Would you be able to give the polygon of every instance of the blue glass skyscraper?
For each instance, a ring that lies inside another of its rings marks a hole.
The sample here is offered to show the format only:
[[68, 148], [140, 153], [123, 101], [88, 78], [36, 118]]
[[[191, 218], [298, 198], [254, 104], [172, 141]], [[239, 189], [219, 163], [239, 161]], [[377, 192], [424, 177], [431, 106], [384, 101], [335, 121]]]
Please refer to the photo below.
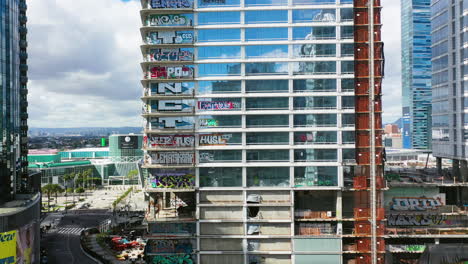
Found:
[[[404, 126], [403, 131], [404, 143], [404, 148], [427, 149], [431, 149], [431, 98], [432, 94], [431, 89], [431, 41], [430, 0], [401, 0], [402, 65], [402, 78], [403, 116], [410, 119], [410, 126]], [[404, 139], [409, 136], [409, 140]]]

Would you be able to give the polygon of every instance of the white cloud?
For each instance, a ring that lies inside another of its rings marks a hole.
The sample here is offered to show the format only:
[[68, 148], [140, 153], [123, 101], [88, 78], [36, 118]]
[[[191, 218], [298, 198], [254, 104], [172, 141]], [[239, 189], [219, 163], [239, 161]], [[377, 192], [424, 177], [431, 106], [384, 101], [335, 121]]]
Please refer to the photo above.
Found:
[[383, 25], [382, 30], [382, 36], [385, 47], [385, 78], [383, 84], [383, 106], [384, 110], [383, 117], [383, 122], [393, 122], [402, 116], [401, 109], [401, 30], [400, 7], [400, 0], [382, 0], [382, 21]]
[[140, 78], [142, 74], [139, 65], [141, 58], [139, 46], [140, 40], [139, 28], [141, 23], [139, 15], [140, 5], [138, 1], [124, 2], [116, 0], [43, 0], [28, 2], [29, 54], [29, 100], [30, 126], [35, 127], [119, 126], [141, 126], [140, 110], [141, 106], [139, 99], [141, 93]]

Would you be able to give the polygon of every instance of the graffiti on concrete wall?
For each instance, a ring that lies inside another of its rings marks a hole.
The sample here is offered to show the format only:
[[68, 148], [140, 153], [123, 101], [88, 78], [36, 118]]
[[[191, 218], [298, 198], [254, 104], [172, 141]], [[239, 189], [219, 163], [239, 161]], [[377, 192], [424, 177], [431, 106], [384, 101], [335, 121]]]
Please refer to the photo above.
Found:
[[189, 61], [193, 60], [193, 52], [189, 49], [179, 49], [170, 48], [166, 49], [153, 49], [149, 51], [148, 58], [151, 61]]
[[215, 119], [205, 119], [201, 118], [203, 119], [199, 119], [199, 125], [202, 127], [218, 127], [219, 125], [219, 121]]
[[191, 112], [193, 109], [193, 100], [160, 100], [158, 101], [151, 101], [151, 110], [154, 111], [168, 111], [187, 112]]
[[241, 102], [225, 101], [199, 101], [198, 104], [198, 109], [205, 110], [225, 110], [240, 109], [241, 107]]
[[151, 67], [149, 70], [149, 77], [151, 78], [168, 79], [176, 79], [189, 78], [193, 77], [194, 70], [193, 67], [187, 66], [171, 66], [167, 67], [163, 66], [154, 66], [156, 67]]
[[156, 255], [158, 256], [154, 256], [153, 259], [152, 263], [155, 264], [193, 264], [194, 262], [191, 255]]
[[173, 14], [169, 15], [152, 15], [148, 16], [147, 21], [147, 26], [188, 26], [192, 24], [192, 20], [188, 16], [176, 14], [172, 15]]
[[156, 136], [144, 137], [144, 140], [147, 139], [147, 146], [150, 147], [155, 147], [159, 146], [166, 147], [190, 147], [194, 146], [195, 140], [194, 136], [192, 135], [154, 135]]
[[393, 197], [390, 203], [390, 209], [397, 211], [418, 211], [435, 210], [445, 204], [444, 199], [440, 196], [431, 198], [421, 197]]
[[193, 92], [194, 86], [193, 88], [193, 83], [152, 83], [151, 86], [151, 92], [155, 94], [171, 95], [184, 94], [190, 94]]
[[151, 155], [153, 164], [192, 164], [194, 161], [194, 153], [192, 152], [157, 152], [159, 153], [154, 153]]
[[160, 240], [150, 240], [150, 241], [147, 245], [147, 251], [150, 253], [180, 253], [191, 254], [193, 250], [192, 242], [189, 240], [184, 240], [180, 239], [176, 240], [167, 239], [167, 240], [162, 239]]
[[153, 188], [171, 188], [184, 189], [193, 188], [195, 185], [195, 176], [193, 175], [186, 175], [182, 176], [158, 176], [154, 177], [151, 181], [151, 184]]
[[219, 145], [226, 145], [232, 137], [232, 134], [200, 134], [199, 137], [199, 144], [200, 146]]
[[193, 1], [191, 0], [151, 0], [151, 3], [150, 1], [151, 8], [191, 8], [193, 5]]
[[149, 44], [189, 44], [193, 43], [194, 38], [193, 37], [193, 32], [187, 31], [162, 31], [158, 32], [151, 32], [147, 34], [146, 39], [146, 43]]
[[193, 129], [194, 125], [193, 117], [160, 117], [158, 118], [152, 118], [151, 117], [150, 122], [152, 129]]
[[468, 218], [460, 216], [451, 216], [436, 214], [391, 214], [387, 216], [388, 220], [388, 226], [394, 226], [392, 227], [401, 226], [416, 227], [420, 226], [443, 227], [452, 227], [463, 226], [468, 223]]

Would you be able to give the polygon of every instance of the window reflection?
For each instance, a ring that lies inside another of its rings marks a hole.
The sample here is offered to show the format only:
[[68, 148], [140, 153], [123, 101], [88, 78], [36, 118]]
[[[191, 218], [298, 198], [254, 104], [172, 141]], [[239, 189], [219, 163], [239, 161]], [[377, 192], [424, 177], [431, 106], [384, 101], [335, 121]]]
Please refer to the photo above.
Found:
[[240, 6], [240, 0], [198, 0], [198, 7], [201, 8], [224, 7], [236, 7]]
[[294, 150], [294, 161], [299, 162], [309, 161], [313, 161], [330, 162], [337, 161], [337, 150], [335, 149], [298, 149]]
[[260, 93], [265, 92], [263, 93], [272, 92], [288, 92], [288, 80], [247, 80], [246, 83], [246, 92], [251, 93]]
[[309, 114], [307, 115], [294, 115], [294, 127], [335, 127], [337, 124], [337, 115], [335, 114]]
[[246, 53], [246, 58], [287, 58], [288, 56], [288, 45], [255, 45], [251, 46], [247, 46], [245, 47]]
[[294, 110], [315, 109], [332, 109], [336, 108], [337, 99], [336, 97], [328, 96], [315, 96], [311, 97], [294, 97]]
[[246, 41], [270, 41], [287, 40], [288, 38], [288, 28], [246, 28], [245, 31], [245, 35]]
[[294, 135], [294, 143], [297, 145], [320, 144], [336, 144], [337, 142], [337, 132], [335, 131], [315, 131], [311, 132], [295, 132]]
[[331, 39], [335, 39], [336, 37], [336, 27], [332, 27], [331, 26], [327, 27], [294, 27], [293, 30], [293, 40], [310, 40]]
[[287, 75], [288, 73], [288, 63], [279, 63], [270, 62], [266, 63], [246, 63], [245, 66], [246, 75], [250, 76], [259, 75]]
[[206, 115], [202, 116], [198, 116], [198, 123], [200, 128], [228, 128], [233, 127], [240, 128], [241, 126], [241, 116], [235, 116], [231, 115], [227, 116], [220, 115], [222, 116], [212, 115]]
[[340, 19], [342, 22], [347, 21], [353, 21], [354, 17], [354, 13], [352, 8], [342, 8], [340, 11]]
[[354, 144], [355, 142], [355, 132], [353, 131], [343, 131], [342, 134], [342, 140], [343, 144]]
[[301, 74], [336, 74], [336, 62], [334, 61], [320, 61], [318, 62], [299, 62], [293, 63], [294, 67], [294, 71], [293, 73], [298, 75]]
[[240, 41], [240, 29], [206, 29], [204, 30], [198, 30], [198, 41], [201, 42], [229, 42]]
[[293, 0], [293, 5], [312, 5], [329, 4], [333, 4], [337, 1], [333, 0]]
[[336, 20], [336, 13], [335, 9], [309, 9], [307, 10], [293, 10], [293, 23], [297, 23], [318, 22], [335, 22]]
[[200, 77], [213, 76], [238, 76], [240, 75], [241, 67], [240, 63], [223, 63], [221, 64], [199, 64], [198, 70], [199, 70], [198, 76]]
[[286, 0], [244, 0], [245, 4], [246, 7], [253, 6], [274, 6], [283, 5], [287, 5], [288, 1]]
[[352, 26], [341, 26], [341, 30], [340, 28], [341, 34], [341, 39], [353, 39], [354, 37], [354, 27]]
[[201, 94], [209, 94], [230, 93], [240, 93], [241, 91], [241, 81], [199, 81], [198, 84], [198, 93]]
[[336, 80], [334, 79], [307, 79], [303, 80], [294, 80], [293, 83], [293, 88], [294, 92], [299, 92], [316, 91], [320, 91], [322, 92], [327, 91], [331, 92], [336, 91]]
[[203, 167], [199, 169], [200, 179], [200, 187], [238, 187], [242, 186], [242, 168], [203, 168]]
[[342, 61], [341, 64], [341, 73], [344, 74], [353, 74], [354, 72], [354, 61]]
[[198, 25], [205, 25], [224, 24], [239, 24], [240, 22], [240, 12], [202, 12], [198, 13]]
[[199, 162], [202, 163], [225, 162], [238, 162], [242, 161], [242, 151], [240, 150], [201, 150], [199, 153]]
[[355, 119], [355, 115], [353, 114], [342, 114], [342, 126], [345, 127], [354, 127], [355, 125], [356, 120]]
[[289, 150], [247, 150], [247, 160], [248, 162], [257, 161], [289, 161]]
[[287, 23], [288, 19], [288, 17], [287, 10], [272, 10], [264, 11], [266, 10], [263, 10], [259, 11], [245, 11], [245, 23], [248, 24], [272, 23]]
[[287, 127], [289, 124], [289, 116], [287, 115], [249, 115], [247, 116], [246, 117], [246, 123], [248, 128], [251, 127]]
[[290, 178], [289, 167], [278, 167], [274, 168], [270, 167], [258, 167], [256, 168], [247, 168], [247, 186], [252, 187], [288, 187], [290, 183]]
[[336, 55], [336, 44], [304, 44], [302, 45], [294, 45], [293, 48], [293, 54], [294, 58], [311, 57], [335, 57]]
[[232, 111], [239, 110], [243, 107], [242, 106], [241, 98], [200, 98], [197, 103], [197, 107], [198, 111]]
[[207, 46], [205, 47], [198, 47], [198, 59], [240, 59], [241, 55], [241, 47], [239, 46]]
[[349, 56], [354, 56], [354, 44], [341, 44], [341, 55], [342, 57]]
[[260, 145], [264, 144], [271, 145], [285, 145], [289, 144], [289, 133], [287, 132], [265, 132], [263, 133], [259, 132], [256, 132], [252, 133], [246, 133], [247, 146], [248, 145]]
[[246, 98], [246, 109], [249, 110], [273, 110], [288, 109], [289, 101], [290, 100], [286, 97], [278, 97], [274, 98]]
[[294, 167], [294, 173], [295, 187], [321, 186], [338, 186], [337, 167]]

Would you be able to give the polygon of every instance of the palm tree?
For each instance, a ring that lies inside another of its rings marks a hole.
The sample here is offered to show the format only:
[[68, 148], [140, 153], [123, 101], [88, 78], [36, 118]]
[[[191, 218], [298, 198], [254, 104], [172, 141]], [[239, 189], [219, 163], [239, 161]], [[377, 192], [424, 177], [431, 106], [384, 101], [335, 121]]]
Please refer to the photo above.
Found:
[[[65, 190], [68, 190], [69, 185], [68, 187], [68, 185], [69, 181], [74, 179], [74, 175], [71, 173], [67, 173], [69, 174], [64, 174], [63, 178], [65, 185]], [[68, 201], [68, 196], [66, 193], [66, 201]]]
[[61, 186], [57, 184], [53, 184], [52, 186], [52, 190], [55, 195], [55, 203], [57, 206], [58, 200], [58, 194], [63, 192], [64, 191], [62, 187], [61, 189]]
[[48, 184], [46, 185], [41, 187], [41, 191], [47, 195], [48, 201], [48, 211], [50, 211], [50, 199], [52, 192], [53, 194], [53, 188], [54, 190], [53, 184]]

